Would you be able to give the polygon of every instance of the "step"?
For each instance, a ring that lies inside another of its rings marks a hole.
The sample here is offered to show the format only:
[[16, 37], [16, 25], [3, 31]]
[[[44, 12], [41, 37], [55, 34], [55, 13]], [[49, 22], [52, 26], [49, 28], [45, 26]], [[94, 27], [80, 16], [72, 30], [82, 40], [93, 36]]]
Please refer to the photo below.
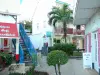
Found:
[[22, 45], [26, 45], [24, 43], [20, 43]]

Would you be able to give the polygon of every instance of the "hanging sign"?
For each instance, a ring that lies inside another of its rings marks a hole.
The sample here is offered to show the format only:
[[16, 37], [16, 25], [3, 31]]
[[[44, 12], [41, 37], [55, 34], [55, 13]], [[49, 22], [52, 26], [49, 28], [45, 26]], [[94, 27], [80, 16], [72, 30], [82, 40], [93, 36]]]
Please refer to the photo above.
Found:
[[18, 37], [18, 33], [17, 26], [15, 23], [6, 23], [0, 22], [0, 37]]

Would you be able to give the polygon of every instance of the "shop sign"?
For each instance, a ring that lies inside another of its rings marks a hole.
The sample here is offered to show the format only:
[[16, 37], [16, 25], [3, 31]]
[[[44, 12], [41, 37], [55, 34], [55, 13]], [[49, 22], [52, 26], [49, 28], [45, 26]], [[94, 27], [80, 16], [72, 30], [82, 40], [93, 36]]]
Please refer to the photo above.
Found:
[[0, 22], [0, 37], [18, 37], [18, 33], [17, 26], [15, 23], [6, 23]]

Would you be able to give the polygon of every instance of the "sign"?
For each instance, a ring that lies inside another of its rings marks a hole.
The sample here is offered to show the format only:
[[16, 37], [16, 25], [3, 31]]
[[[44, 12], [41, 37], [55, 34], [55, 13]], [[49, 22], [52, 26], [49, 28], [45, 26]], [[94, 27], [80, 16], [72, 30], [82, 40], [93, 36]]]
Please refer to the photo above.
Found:
[[18, 37], [18, 33], [17, 26], [15, 23], [6, 23], [0, 22], [0, 37]]
[[47, 37], [51, 37], [52, 36], [52, 32], [47, 31], [46, 34]]
[[83, 53], [83, 66], [84, 70], [86, 68], [91, 68], [92, 66], [92, 62], [91, 53]]

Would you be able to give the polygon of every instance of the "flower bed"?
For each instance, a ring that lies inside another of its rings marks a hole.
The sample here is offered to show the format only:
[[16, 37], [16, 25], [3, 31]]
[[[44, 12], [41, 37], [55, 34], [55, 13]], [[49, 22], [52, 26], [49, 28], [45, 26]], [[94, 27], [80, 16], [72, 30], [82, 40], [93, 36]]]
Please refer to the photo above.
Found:
[[0, 70], [2, 70], [7, 66], [9, 66], [12, 62], [12, 56], [9, 54], [3, 53], [5, 52], [0, 52]]

